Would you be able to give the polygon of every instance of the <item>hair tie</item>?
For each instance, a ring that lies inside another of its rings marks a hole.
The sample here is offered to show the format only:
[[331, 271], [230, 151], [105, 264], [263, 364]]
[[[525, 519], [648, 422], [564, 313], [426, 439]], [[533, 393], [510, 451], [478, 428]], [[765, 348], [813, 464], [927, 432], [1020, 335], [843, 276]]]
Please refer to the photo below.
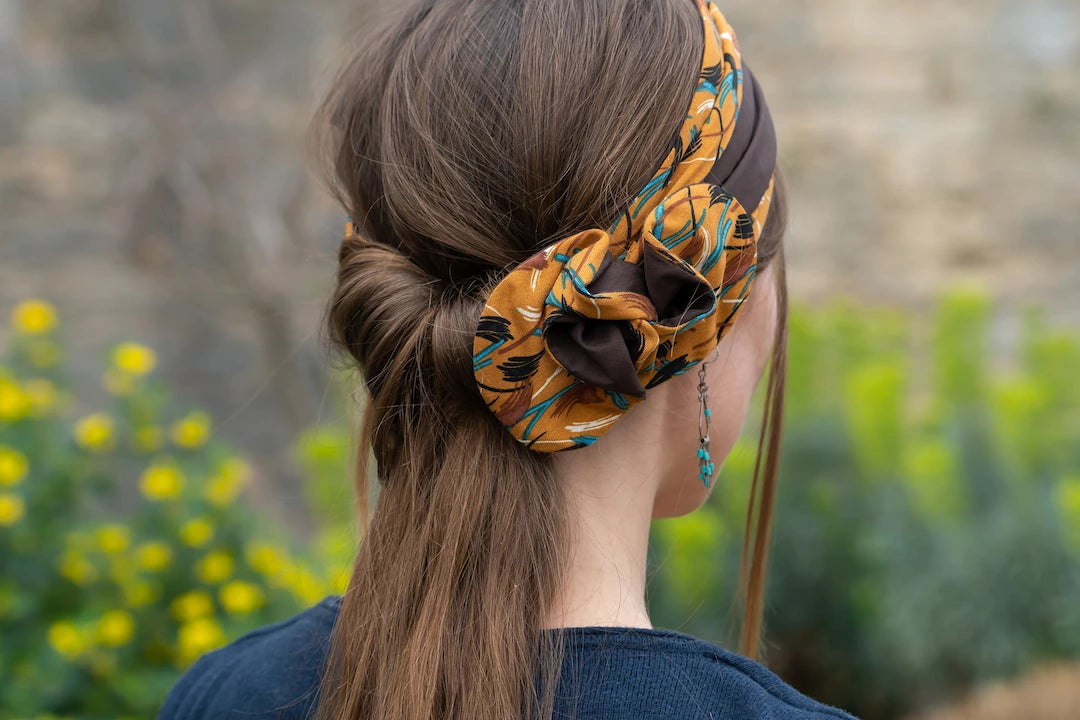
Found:
[[568, 450], [591, 444], [646, 395], [646, 391], [693, 367], [712, 351], [735, 319], [756, 271], [756, 242], [770, 205], [777, 148], [774, 130], [761, 91], [741, 58], [734, 32], [714, 3], [696, 0], [706, 32], [700, 75], [685, 120], [662, 166], [611, 227], [585, 229], [546, 247], [511, 270], [489, 293], [475, 331], [473, 363], [477, 386], [489, 409], [520, 442], [541, 453]]

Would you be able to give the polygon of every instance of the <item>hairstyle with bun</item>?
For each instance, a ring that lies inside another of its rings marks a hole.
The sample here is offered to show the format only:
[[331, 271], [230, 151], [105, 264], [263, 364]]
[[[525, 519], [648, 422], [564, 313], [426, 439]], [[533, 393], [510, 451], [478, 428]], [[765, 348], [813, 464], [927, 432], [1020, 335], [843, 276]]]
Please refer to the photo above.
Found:
[[[325, 309], [328, 340], [363, 377], [362, 422], [357, 434], [355, 487], [361, 539], [332, 640], [317, 703], [318, 720], [377, 720], [550, 718], [562, 657], [558, 635], [541, 631], [563, 573], [564, 549], [570, 543], [567, 501], [548, 454], [533, 452], [518, 442], [489, 411], [475, 387], [471, 347], [486, 293], [505, 272], [553, 241], [589, 227], [606, 227], [639, 191], [668, 152], [672, 131], [682, 124], [688, 90], [697, 79], [703, 46], [702, 21], [694, 0], [421, 0], [396, 9], [357, 38], [312, 121], [312, 134], [332, 192], [356, 224], [340, 245], [336, 285]], [[786, 355], [786, 289], [781, 242], [787, 220], [786, 187], [778, 167], [771, 209], [758, 240], [758, 267], [775, 262], [780, 308], [745, 532], [737, 604], [743, 605], [740, 652], [755, 659], [760, 649], [764, 577], [778, 462]]]

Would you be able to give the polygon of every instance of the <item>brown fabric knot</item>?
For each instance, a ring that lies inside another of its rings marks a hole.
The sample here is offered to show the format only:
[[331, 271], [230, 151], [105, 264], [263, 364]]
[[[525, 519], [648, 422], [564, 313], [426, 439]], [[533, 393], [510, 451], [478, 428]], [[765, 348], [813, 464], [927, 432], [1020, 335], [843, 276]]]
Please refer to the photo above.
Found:
[[594, 386], [642, 398], [647, 390], [638, 375], [653, 371], [662, 340], [714, 310], [717, 298], [708, 282], [696, 269], [668, 250], [649, 232], [641, 233], [636, 261], [616, 260], [609, 253], [610, 239], [602, 230], [592, 229], [583, 234], [583, 241], [596, 243], [585, 248], [579, 247], [565, 263], [559, 283], [544, 302], [552, 308], [542, 329], [548, 351], [568, 373]]

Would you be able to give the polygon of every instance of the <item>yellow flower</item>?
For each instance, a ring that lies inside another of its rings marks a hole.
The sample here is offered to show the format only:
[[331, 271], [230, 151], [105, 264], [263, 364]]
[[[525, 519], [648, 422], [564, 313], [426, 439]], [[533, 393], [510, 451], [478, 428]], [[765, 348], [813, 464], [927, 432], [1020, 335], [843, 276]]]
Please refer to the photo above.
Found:
[[7, 493], [0, 493], [0, 527], [10, 526], [15, 524], [23, 517], [25, 510], [25, 505], [22, 497]]
[[0, 486], [13, 486], [19, 484], [25, 477], [28, 471], [29, 463], [25, 455], [12, 447], [0, 446]]
[[55, 386], [50, 380], [43, 378], [34, 378], [27, 381], [24, 386], [24, 394], [31, 408], [36, 414], [41, 415], [54, 408], [58, 400], [58, 394]]
[[112, 394], [120, 396], [124, 396], [132, 394], [136, 388], [135, 384], [136, 376], [120, 371], [115, 368], [107, 368], [102, 375], [102, 385]]
[[33, 298], [18, 303], [12, 312], [11, 318], [12, 326], [17, 332], [27, 335], [36, 335], [46, 333], [54, 328], [57, 322], [57, 316], [54, 306], [43, 300]]
[[245, 548], [245, 557], [249, 565], [258, 572], [267, 576], [274, 576], [284, 567], [286, 560], [284, 552], [280, 549], [264, 543], [252, 543]]
[[153, 452], [159, 449], [162, 445], [162, 431], [160, 427], [155, 425], [146, 425], [136, 429], [134, 435], [137, 447], [146, 452]]
[[146, 375], [156, 367], [157, 359], [155, 352], [150, 348], [134, 342], [119, 343], [113, 350], [112, 357], [113, 364], [116, 369], [137, 376]]
[[226, 640], [223, 630], [217, 622], [210, 618], [200, 618], [183, 624], [179, 627], [177, 639], [179, 659], [183, 662], [190, 662], [207, 652], [215, 649], [225, 644]]
[[215, 506], [224, 507], [233, 501], [243, 486], [249, 481], [251, 473], [250, 467], [247, 462], [240, 458], [232, 457], [224, 461], [210, 480], [204, 491], [204, 497]]
[[219, 592], [219, 599], [223, 608], [230, 614], [247, 614], [261, 607], [265, 599], [264, 593], [257, 585], [241, 580], [235, 580], [223, 585]]
[[181, 622], [187, 622], [211, 615], [213, 611], [213, 601], [210, 595], [200, 590], [193, 590], [178, 596], [172, 601], [170, 608], [174, 617]]
[[24, 417], [29, 408], [30, 402], [22, 388], [15, 381], [0, 375], [0, 420], [14, 422]]
[[206, 500], [217, 507], [222, 508], [226, 506], [233, 501], [238, 493], [238, 487], [230, 482], [225, 478], [218, 476], [212, 478], [205, 488], [203, 493]]
[[204, 516], [200, 516], [187, 521], [179, 528], [179, 534], [183, 542], [192, 547], [198, 547], [203, 545], [213, 537], [215, 529], [209, 519]]
[[77, 551], [68, 549], [64, 552], [58, 560], [57, 567], [59, 573], [76, 585], [85, 586], [94, 582], [98, 576], [98, 571], [96, 567]]
[[116, 554], [121, 553], [129, 547], [130, 543], [130, 532], [126, 526], [118, 523], [111, 523], [100, 526], [95, 533], [95, 538], [100, 549], [107, 554]]
[[90, 644], [84, 633], [73, 623], [69, 621], [59, 621], [51, 624], [47, 632], [48, 641], [55, 651], [67, 659], [72, 660], [78, 657], [88, 649]]
[[168, 567], [173, 558], [173, 551], [169, 545], [160, 541], [149, 541], [141, 544], [135, 550], [136, 559], [140, 568], [153, 572], [160, 571]]
[[97, 639], [100, 644], [112, 647], [118, 647], [126, 644], [131, 641], [135, 631], [135, 621], [131, 614], [124, 610], [111, 610], [103, 615], [97, 623], [96, 632]]
[[140, 480], [140, 488], [144, 496], [152, 500], [159, 500], [176, 498], [182, 491], [186, 480], [184, 475], [178, 467], [170, 463], [159, 462], [151, 465], [142, 473]]
[[297, 566], [290, 569], [286, 578], [286, 582], [295, 596], [305, 604], [315, 604], [326, 595], [326, 591], [316, 577], [310, 571]]
[[76, 422], [74, 432], [76, 441], [80, 446], [93, 451], [100, 451], [110, 449], [114, 440], [112, 419], [105, 413], [98, 412], [84, 417]]
[[196, 568], [196, 572], [201, 581], [207, 584], [213, 584], [222, 582], [232, 574], [234, 566], [234, 561], [232, 555], [226, 551], [216, 550], [209, 553], [200, 560]]
[[158, 596], [157, 587], [149, 582], [140, 580], [136, 580], [123, 584], [123, 589], [125, 601], [129, 607], [136, 608], [148, 605], [156, 600]]
[[209, 436], [211, 421], [209, 414], [204, 411], [193, 411], [171, 425], [171, 439], [178, 446], [189, 449], [195, 449], [205, 444]]

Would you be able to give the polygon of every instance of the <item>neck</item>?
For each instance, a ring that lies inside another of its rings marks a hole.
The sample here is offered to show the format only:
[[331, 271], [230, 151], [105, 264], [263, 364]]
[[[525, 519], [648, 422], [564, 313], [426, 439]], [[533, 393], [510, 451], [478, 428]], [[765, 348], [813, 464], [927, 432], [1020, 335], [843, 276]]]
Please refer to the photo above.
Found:
[[571, 535], [564, 580], [557, 591], [544, 628], [604, 625], [652, 627], [645, 600], [648, 542], [656, 490], [656, 473], [650, 472], [649, 462], [635, 464], [636, 458], [613, 458], [595, 446], [574, 451], [572, 462], [559, 462], [561, 478], [565, 484], [570, 511]]

